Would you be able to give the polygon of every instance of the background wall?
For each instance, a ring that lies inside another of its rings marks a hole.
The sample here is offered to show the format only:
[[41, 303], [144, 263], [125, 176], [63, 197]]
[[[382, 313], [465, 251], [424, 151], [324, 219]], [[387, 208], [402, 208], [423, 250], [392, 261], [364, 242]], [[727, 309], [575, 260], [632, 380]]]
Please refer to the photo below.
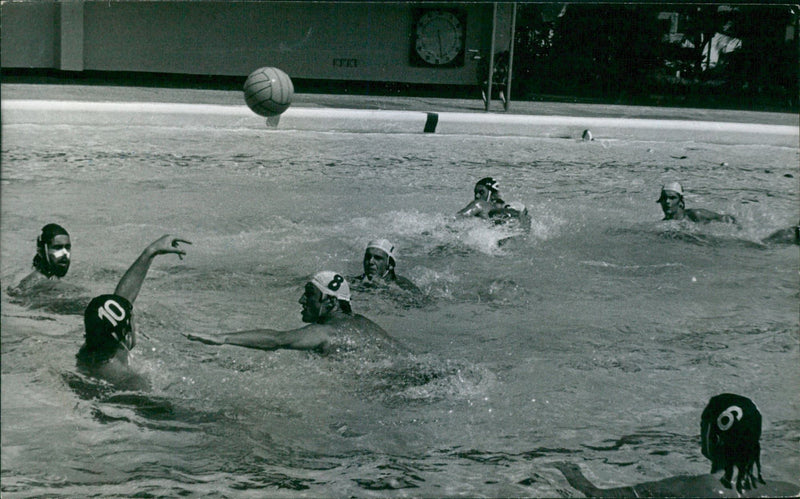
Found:
[[[87, 2], [4, 3], [2, 66], [6, 68], [46, 68], [72, 70], [125, 71], [211, 75], [246, 75], [260, 66], [278, 66], [294, 78], [457, 84], [477, 83], [479, 64], [472, 53], [488, 59], [492, 27], [492, 4], [440, 4], [439, 7], [462, 9], [466, 16], [464, 64], [459, 67], [437, 68], [412, 66], [410, 62], [414, 8], [435, 8], [437, 4], [384, 3], [279, 2]], [[511, 6], [507, 4], [498, 9], [502, 24], [497, 30], [498, 46], [508, 47]]]

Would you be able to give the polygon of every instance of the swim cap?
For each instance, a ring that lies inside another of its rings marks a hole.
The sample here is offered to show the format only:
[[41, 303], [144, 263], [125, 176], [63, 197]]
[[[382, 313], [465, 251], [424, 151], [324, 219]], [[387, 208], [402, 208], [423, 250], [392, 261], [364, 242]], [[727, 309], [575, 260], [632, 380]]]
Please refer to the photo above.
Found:
[[316, 286], [321, 291], [323, 295], [330, 295], [335, 297], [340, 300], [346, 301], [350, 302], [350, 294], [349, 285], [342, 275], [331, 271], [322, 271], [314, 275], [310, 282]]
[[489, 188], [493, 192], [497, 192], [499, 185], [492, 177], [486, 177], [476, 182], [476, 187], [483, 185]]
[[681, 184], [677, 182], [671, 182], [662, 186], [662, 191], [672, 191], [677, 193], [682, 196], [683, 196], [683, 190]]
[[384, 239], [379, 239], [368, 242], [367, 249], [372, 248], [380, 249], [385, 252], [388, 256], [392, 263], [394, 263], [395, 259], [394, 251], [395, 247], [388, 240]]
[[759, 479], [763, 482], [760, 475], [760, 443], [762, 417], [756, 405], [749, 399], [739, 395], [724, 393], [711, 398], [701, 416], [701, 438], [703, 455], [712, 461], [712, 473], [725, 469], [724, 483], [729, 487], [734, 465], [738, 468], [737, 481], [737, 490], [741, 490], [742, 485], [756, 484], [752, 466], [759, 465]]
[[53, 240], [54, 236], [63, 235], [69, 236], [68, 232], [61, 226], [55, 223], [51, 223], [46, 225], [41, 229], [41, 233], [37, 239], [37, 246], [41, 247], [46, 244]]
[[84, 317], [86, 343], [103, 343], [112, 337], [123, 344], [127, 334], [131, 329], [132, 304], [124, 297], [112, 294], [105, 294], [93, 298], [85, 310]]

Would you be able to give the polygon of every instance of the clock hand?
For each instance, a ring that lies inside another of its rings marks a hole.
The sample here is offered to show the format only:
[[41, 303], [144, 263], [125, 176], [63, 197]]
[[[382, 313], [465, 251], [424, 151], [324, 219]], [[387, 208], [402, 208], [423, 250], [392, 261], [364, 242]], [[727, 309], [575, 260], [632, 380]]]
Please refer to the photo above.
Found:
[[441, 31], [438, 31], [437, 29], [437, 35], [439, 46], [439, 57], [441, 58], [443, 55], [442, 42], [441, 35]]

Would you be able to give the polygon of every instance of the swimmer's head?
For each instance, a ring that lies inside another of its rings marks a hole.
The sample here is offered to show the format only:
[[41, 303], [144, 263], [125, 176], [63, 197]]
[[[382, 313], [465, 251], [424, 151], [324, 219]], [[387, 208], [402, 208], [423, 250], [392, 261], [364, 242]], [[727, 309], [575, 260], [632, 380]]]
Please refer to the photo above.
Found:
[[376, 275], [382, 277], [392, 273], [396, 265], [395, 255], [394, 253], [395, 247], [387, 239], [377, 239], [369, 242], [366, 248], [363, 262], [364, 272], [370, 279]]
[[84, 316], [85, 336], [86, 346], [91, 349], [115, 351], [120, 346], [130, 350], [135, 343], [132, 318], [133, 308], [131, 303], [124, 297], [112, 294], [105, 294], [93, 298], [85, 310]]
[[655, 202], [661, 202], [661, 200], [667, 192], [675, 193], [681, 197], [683, 197], [683, 190], [681, 184], [678, 182], [670, 182], [663, 185], [661, 189], [660, 198]]
[[42, 229], [41, 233], [37, 238], [37, 252], [33, 260], [33, 266], [40, 272], [48, 277], [62, 277], [67, 274], [70, 264], [71, 243], [69, 234], [63, 227], [54, 223], [45, 225]]
[[725, 393], [711, 397], [701, 416], [701, 453], [710, 460], [712, 465], [711, 474], [721, 470], [726, 470], [722, 482], [730, 488], [734, 465], [738, 470], [736, 484], [739, 491], [744, 484], [754, 483], [753, 470], [754, 464], [759, 466], [759, 479], [763, 482], [760, 475], [760, 441], [762, 419], [759, 410], [751, 400], [739, 395]]
[[348, 314], [353, 314], [350, 305], [350, 294], [349, 285], [342, 275], [331, 271], [322, 271], [314, 275], [306, 285], [305, 291], [299, 301], [302, 306], [302, 321], [310, 323], [322, 322], [335, 308], [337, 304], [342, 311]]
[[491, 177], [484, 177], [475, 184], [474, 191], [475, 199], [489, 200], [498, 195], [498, 190], [499, 186], [496, 180]]
[[656, 202], [660, 204], [666, 219], [671, 219], [677, 215], [680, 217], [679, 213], [685, 208], [685, 203], [683, 197], [683, 190], [681, 184], [677, 182], [671, 182], [662, 186], [660, 196]]

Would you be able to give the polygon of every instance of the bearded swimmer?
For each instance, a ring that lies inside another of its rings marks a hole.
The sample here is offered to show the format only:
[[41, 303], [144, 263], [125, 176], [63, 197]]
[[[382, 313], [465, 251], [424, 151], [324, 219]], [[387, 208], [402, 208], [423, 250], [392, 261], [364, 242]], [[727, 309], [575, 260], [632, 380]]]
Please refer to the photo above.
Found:
[[672, 182], [664, 185], [661, 190], [660, 196], [656, 202], [660, 204], [664, 215], [663, 220], [680, 220], [687, 219], [693, 222], [707, 223], [714, 221], [729, 223], [736, 223], [735, 218], [729, 215], [719, 214], [706, 209], [685, 209], [684, 194], [681, 184], [677, 182]]
[[[760, 454], [761, 414], [751, 399], [738, 395], [725, 393], [712, 397], [701, 415], [701, 450], [703, 455], [711, 461], [711, 474], [694, 476], [677, 476], [627, 487], [604, 489], [597, 488], [583, 476], [578, 466], [571, 463], [555, 463], [555, 467], [562, 471], [570, 485], [588, 497], [797, 497], [800, 492], [800, 487], [790, 483], [774, 481], [766, 482], [761, 476]], [[732, 482], [734, 467], [738, 470], [735, 483]], [[720, 478], [713, 474], [724, 470], [724, 475]]]
[[365, 250], [363, 261], [363, 274], [353, 278], [354, 284], [357, 283], [363, 286], [370, 287], [380, 283], [388, 284], [392, 283], [404, 290], [416, 293], [421, 293], [418, 287], [411, 281], [404, 277], [397, 275], [395, 270], [396, 266], [395, 246], [385, 239], [377, 239], [369, 242]]
[[307, 350], [325, 354], [343, 351], [362, 349], [371, 345], [384, 352], [405, 350], [401, 345], [376, 324], [362, 315], [353, 313], [350, 304], [350, 292], [348, 283], [340, 274], [330, 271], [323, 271], [314, 275], [305, 285], [304, 292], [298, 301], [302, 306], [302, 321], [309, 324], [300, 328], [284, 331], [269, 329], [258, 329], [219, 334], [216, 338], [193, 334], [184, 335], [190, 340], [212, 345], [232, 345], [268, 351], [282, 349]]
[[44, 226], [41, 230], [41, 234], [37, 237], [36, 254], [33, 259], [33, 271], [20, 282], [11, 294], [19, 294], [29, 290], [38, 283], [49, 280], [57, 280], [65, 276], [69, 270], [71, 251], [71, 241], [68, 232], [61, 226], [53, 222]]
[[133, 305], [155, 256], [165, 254], [176, 254], [181, 258], [187, 253], [179, 247], [179, 243], [192, 244], [188, 241], [168, 235], [164, 235], [149, 245], [128, 269], [120, 280], [113, 294], [106, 294], [94, 297], [84, 311], [85, 341], [76, 356], [79, 370], [91, 376], [101, 378], [116, 384], [123, 384], [128, 388], [146, 388], [148, 384], [135, 373], [128, 370], [129, 354], [136, 344], [136, 328], [133, 319]]

